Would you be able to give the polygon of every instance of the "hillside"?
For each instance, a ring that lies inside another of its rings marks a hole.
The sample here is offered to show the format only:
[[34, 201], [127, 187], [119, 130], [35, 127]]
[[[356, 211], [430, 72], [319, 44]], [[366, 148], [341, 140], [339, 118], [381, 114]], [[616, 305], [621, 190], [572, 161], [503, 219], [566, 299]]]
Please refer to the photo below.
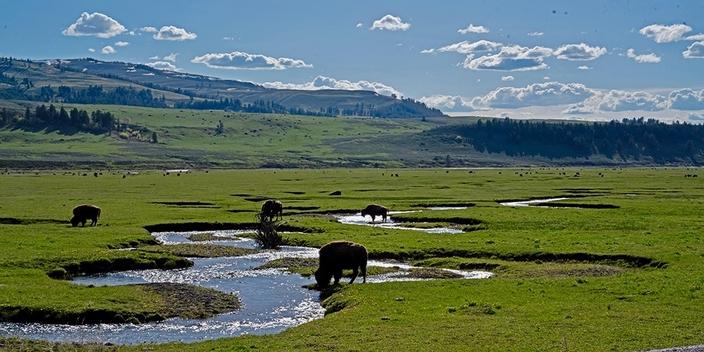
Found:
[[[231, 168], [288, 167], [428, 167], [590, 165], [700, 165], [704, 160], [701, 127], [690, 125], [668, 125], [634, 121], [608, 124], [550, 123], [550, 130], [540, 123], [526, 123], [484, 119], [480, 125], [478, 118], [382, 119], [353, 117], [331, 117], [229, 112], [218, 110], [199, 110], [101, 105], [67, 104], [55, 107], [51, 118], [38, 102], [0, 100], [0, 168], [134, 168], [209, 167]], [[618, 132], [625, 138], [611, 138], [608, 134], [594, 140], [603, 127]], [[658, 146], [669, 143], [674, 147], [666, 149]], [[30, 109], [30, 120], [23, 118]], [[62, 106], [66, 112], [63, 118], [60, 112]]]
[[[281, 90], [268, 88], [252, 83], [178, 72], [155, 69], [145, 65], [120, 62], [107, 62], [86, 58], [82, 59], [35, 61], [7, 59], [0, 60], [0, 98], [81, 103], [108, 103], [124, 105], [167, 107], [186, 104], [191, 101], [220, 101], [224, 99], [235, 100], [243, 106], [266, 103], [269, 107], [268, 112], [279, 112], [313, 114], [388, 117], [427, 117], [444, 116], [439, 110], [433, 109], [411, 99], [397, 99], [368, 91], [326, 90], [307, 91], [303, 90]], [[121, 88], [121, 94], [150, 95], [142, 99], [118, 100], [95, 96], [100, 93], [82, 92], [96, 86], [101, 87], [103, 91], [109, 93]], [[72, 89], [67, 93], [58, 91], [62, 86]]]

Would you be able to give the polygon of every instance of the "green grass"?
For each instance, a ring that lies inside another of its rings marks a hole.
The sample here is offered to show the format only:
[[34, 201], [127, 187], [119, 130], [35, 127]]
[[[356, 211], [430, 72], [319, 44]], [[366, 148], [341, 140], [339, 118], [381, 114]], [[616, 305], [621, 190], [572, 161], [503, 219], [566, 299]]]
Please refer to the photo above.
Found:
[[[0, 307], [27, 306], [79, 312], [90, 307], [139, 311], [159, 303], [157, 297], [133, 287], [90, 288], [48, 278], [45, 272], [66, 263], [130, 257], [166, 255], [109, 249], [129, 243], [143, 243], [151, 238], [142, 226], [163, 223], [210, 222], [253, 222], [253, 212], [228, 212], [233, 209], [257, 211], [261, 202], [246, 201], [247, 195], [279, 198], [286, 205], [298, 207], [318, 206], [322, 212], [338, 209], [360, 209], [371, 202], [385, 205], [394, 210], [406, 210], [419, 203], [476, 203], [468, 209], [406, 214], [415, 219], [477, 219], [482, 222], [479, 230], [457, 235], [439, 234], [339, 224], [330, 216], [284, 216], [289, 225], [322, 229], [318, 232], [286, 234], [287, 242], [319, 246], [333, 240], [351, 240], [365, 245], [372, 256], [408, 256], [427, 266], [458, 268], [491, 264], [497, 275], [489, 280], [449, 280], [347, 285], [324, 302], [331, 315], [275, 335], [238, 337], [185, 345], [175, 344], [148, 346], [154, 350], [358, 350], [465, 350], [635, 351], [650, 348], [704, 343], [704, 237], [700, 236], [704, 223], [704, 178], [684, 178], [684, 174], [698, 171], [673, 169], [581, 169], [579, 178], [559, 176], [561, 169], [535, 169], [521, 177], [506, 169], [462, 170], [355, 169], [215, 171], [163, 176], [161, 172], [145, 172], [125, 178], [108, 173], [98, 178], [46, 173], [0, 175], [0, 217], [24, 220], [22, 225], [0, 224]], [[566, 195], [585, 187], [602, 193], [575, 202], [619, 205], [617, 209], [561, 209], [501, 207], [495, 200]], [[79, 228], [39, 220], [67, 220], [74, 204], [91, 203], [101, 206], [103, 213], [98, 228]], [[575, 254], [639, 256], [667, 264], [660, 267], [635, 267], [607, 260], [592, 262], [593, 256], [571, 256]], [[220, 208], [166, 207], [154, 201], [197, 201], [214, 203]], [[582, 258], [580, 262], [535, 261], [556, 254]], [[342, 196], [327, 195], [340, 189]], [[435, 258], [442, 253], [453, 258]]]

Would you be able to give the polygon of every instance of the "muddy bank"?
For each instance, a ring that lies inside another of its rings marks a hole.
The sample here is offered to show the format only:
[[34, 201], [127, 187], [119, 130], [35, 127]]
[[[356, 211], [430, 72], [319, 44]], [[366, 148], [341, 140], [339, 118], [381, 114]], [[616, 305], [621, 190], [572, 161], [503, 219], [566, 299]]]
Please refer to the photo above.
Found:
[[0, 217], [0, 224], [5, 225], [21, 225], [44, 224], [64, 224], [69, 225], [70, 223], [68, 219], [64, 220], [58, 219], [52, 219], [30, 218], [20, 218], [4, 217]]
[[188, 284], [172, 283], [148, 283], [142, 284], [128, 285], [159, 295], [162, 301], [155, 310], [138, 312], [122, 311], [115, 311], [103, 309], [93, 309], [89, 308], [79, 312], [66, 312], [52, 309], [4, 306], [0, 308], [0, 321], [7, 322], [22, 323], [63, 324], [71, 325], [127, 323], [137, 324], [163, 320], [176, 317], [188, 319], [204, 318], [240, 309], [239, 299], [233, 294], [228, 294], [212, 289]]
[[188, 268], [194, 263], [187, 259], [170, 255], [146, 254], [147, 255], [140, 257], [131, 257], [103, 258], [78, 262], [71, 262], [60, 264], [55, 268], [46, 272], [50, 278], [67, 280], [76, 276], [80, 276], [121, 271], [134, 270], [160, 269], [164, 270]]
[[147, 246], [139, 248], [140, 251], [155, 253], [165, 253], [181, 257], [209, 258], [218, 257], [233, 257], [252, 254], [258, 252], [258, 250], [249, 248], [240, 248], [229, 246], [223, 246], [212, 244], [199, 244], [183, 243], [181, 244]]
[[[244, 230], [255, 230], [258, 228], [259, 224], [255, 222], [247, 223], [232, 223], [226, 222], [222, 223], [198, 222], [189, 222], [185, 223], [175, 223], [157, 224], [144, 226], [144, 229], [150, 232], [185, 232], [208, 231]], [[315, 233], [324, 232], [320, 229], [312, 228], [286, 224], [280, 224], [277, 229], [282, 232], [292, 232]]]
[[543, 252], [521, 253], [505, 253], [438, 248], [432, 249], [400, 252], [378, 251], [373, 250], [369, 252], [369, 257], [373, 259], [392, 259], [402, 261], [418, 260], [441, 257], [482, 258], [500, 259], [500, 260], [524, 262], [536, 261], [549, 262], [575, 262], [609, 264], [618, 266], [639, 268], [646, 267], [664, 268], [668, 265], [664, 262], [655, 260], [651, 258], [625, 254], [602, 254], [584, 253], [580, 252], [576, 253], [549, 253]]

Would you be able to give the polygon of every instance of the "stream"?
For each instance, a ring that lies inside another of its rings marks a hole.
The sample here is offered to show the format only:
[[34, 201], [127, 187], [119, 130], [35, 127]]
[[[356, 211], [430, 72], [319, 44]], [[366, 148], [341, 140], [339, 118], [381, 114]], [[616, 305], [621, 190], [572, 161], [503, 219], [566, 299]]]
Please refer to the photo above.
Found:
[[[127, 271], [75, 278], [74, 284], [101, 286], [164, 282], [192, 284], [237, 294], [242, 304], [242, 309], [204, 319], [191, 319], [173, 318], [158, 322], [139, 324], [107, 324], [81, 325], [0, 323], [0, 336], [13, 336], [21, 338], [68, 342], [93, 342], [123, 344], [179, 342], [189, 342], [248, 334], [271, 334], [323, 317], [325, 309], [320, 306], [319, 292], [301, 287], [313, 283], [315, 279], [288, 272], [284, 269], [255, 269], [271, 260], [287, 257], [306, 258], [318, 258], [318, 248], [284, 246], [278, 250], [266, 250], [258, 253], [236, 257], [202, 258], [189, 258], [195, 263], [191, 268], [172, 270], [145, 270]], [[175, 232], [153, 233], [155, 238], [165, 244], [192, 243], [214, 243], [220, 245], [247, 248], [256, 248], [256, 241], [242, 236], [247, 231], [214, 231], [215, 236], [228, 238], [224, 240], [193, 242], [188, 239], [189, 232]], [[407, 275], [412, 266], [395, 262], [369, 260], [368, 266], [397, 267], [400, 271], [367, 277], [367, 283], [420, 280]], [[484, 271], [467, 271], [444, 269], [467, 279], [481, 279], [490, 277], [492, 273]]]

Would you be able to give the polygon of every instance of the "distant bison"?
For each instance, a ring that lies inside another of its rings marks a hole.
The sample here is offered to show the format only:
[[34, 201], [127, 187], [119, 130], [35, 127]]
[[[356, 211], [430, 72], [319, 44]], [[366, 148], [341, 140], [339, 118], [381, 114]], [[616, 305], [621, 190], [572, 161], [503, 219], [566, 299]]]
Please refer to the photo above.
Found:
[[283, 211], [283, 206], [281, 202], [277, 200], [270, 199], [265, 202], [262, 206], [261, 211], [261, 218], [271, 220], [277, 219], [281, 219]]
[[76, 227], [80, 222], [82, 226], [85, 226], [86, 221], [89, 219], [91, 220], [91, 226], [96, 226], [99, 218], [101, 214], [101, 210], [98, 206], [84, 204], [77, 206], [73, 209], [73, 216], [70, 221], [73, 227]]
[[388, 210], [386, 207], [380, 205], [372, 204], [371, 204], [361, 211], [361, 215], [364, 217], [368, 216], [367, 215], [371, 216], [373, 223], [375, 220], [376, 216], [381, 216], [383, 220], [383, 222], [386, 222], [387, 218]]
[[362, 245], [347, 241], [334, 241], [323, 246], [319, 251], [319, 267], [315, 273], [315, 278], [319, 287], [323, 288], [328, 286], [332, 277], [334, 277], [334, 284], [338, 284], [341, 277], [343, 269], [349, 269], [353, 270], [353, 275], [350, 284], [354, 282], [360, 270], [363, 277], [363, 282], [366, 282], [367, 252], [366, 248]]

